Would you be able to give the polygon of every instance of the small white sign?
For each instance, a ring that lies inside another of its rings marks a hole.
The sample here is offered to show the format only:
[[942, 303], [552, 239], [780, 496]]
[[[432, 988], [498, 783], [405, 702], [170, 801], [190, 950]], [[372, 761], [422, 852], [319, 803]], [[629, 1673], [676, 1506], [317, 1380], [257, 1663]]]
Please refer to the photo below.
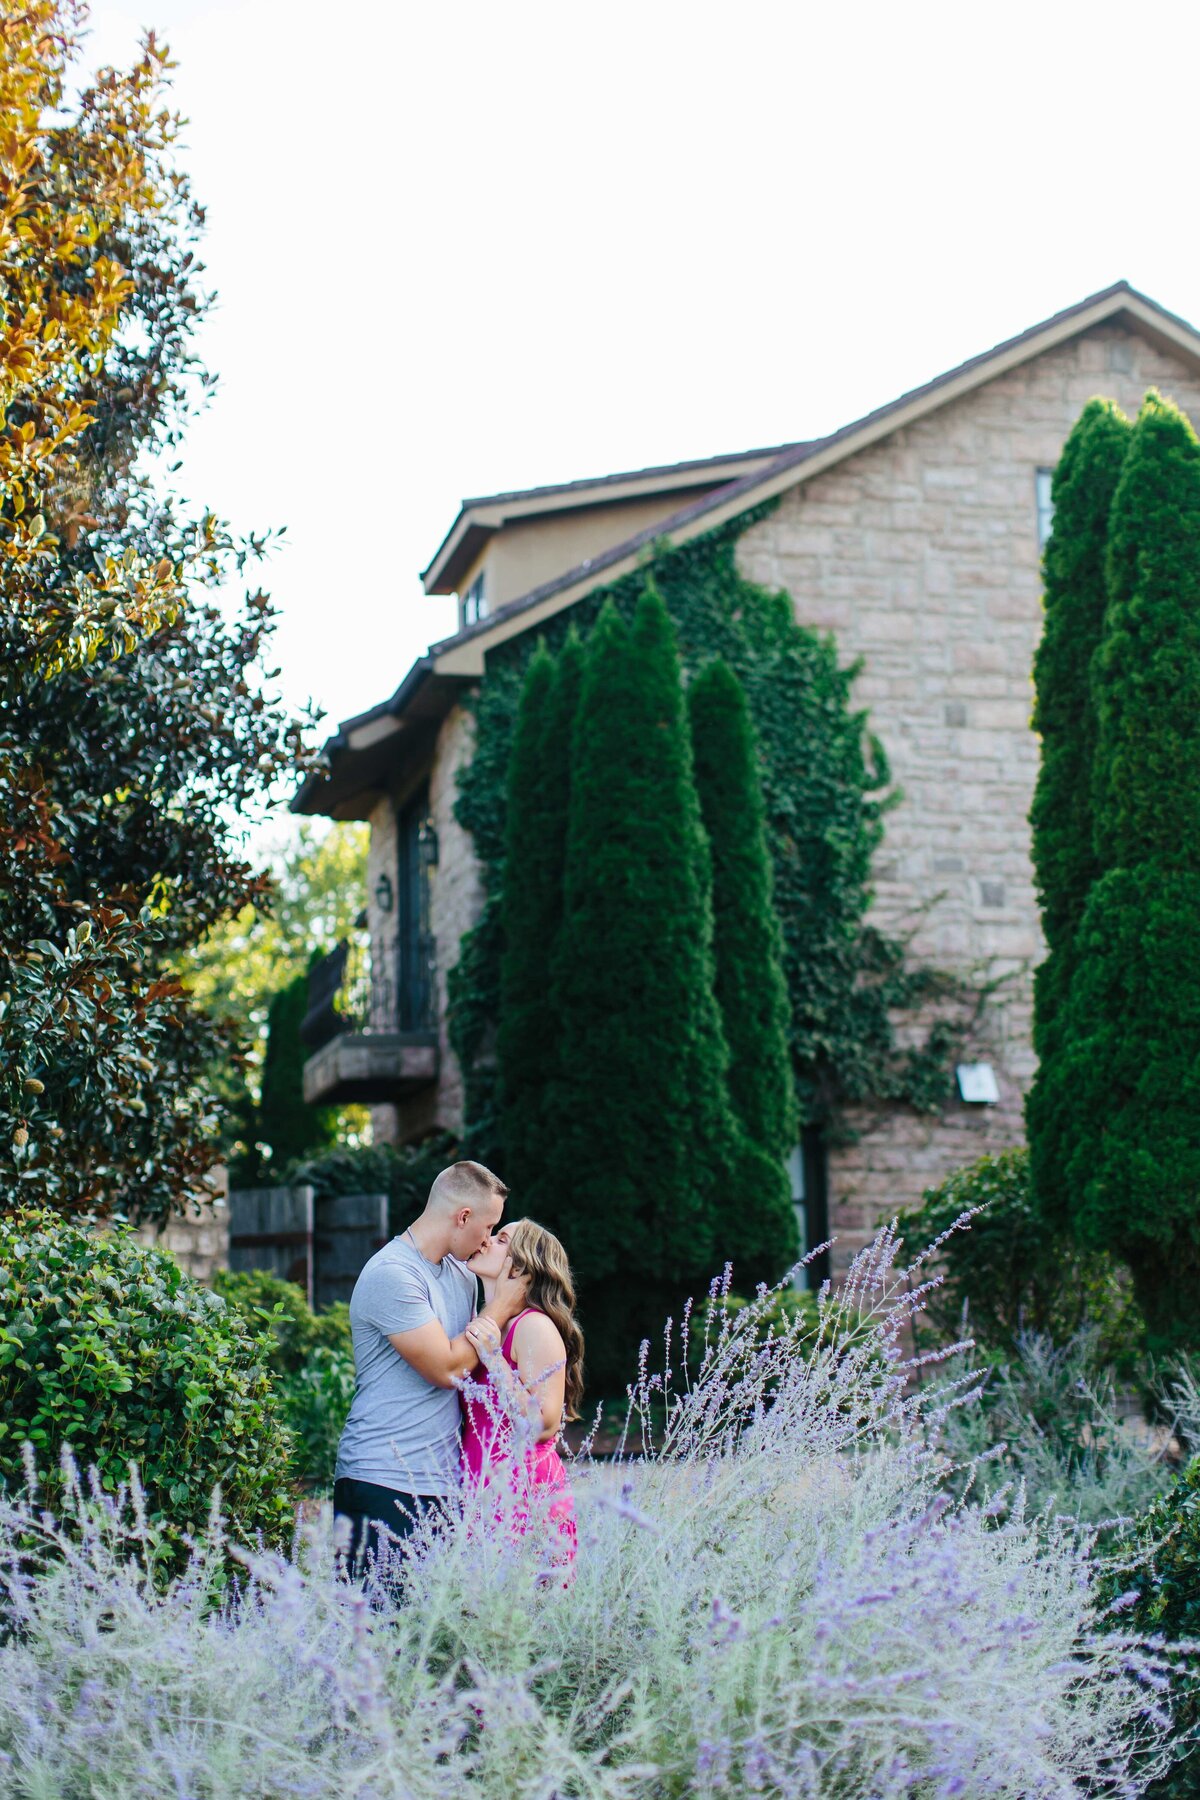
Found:
[[999, 1090], [992, 1065], [987, 1062], [956, 1065], [956, 1074], [960, 1094], [964, 1102], [976, 1104], [993, 1104], [999, 1101]]

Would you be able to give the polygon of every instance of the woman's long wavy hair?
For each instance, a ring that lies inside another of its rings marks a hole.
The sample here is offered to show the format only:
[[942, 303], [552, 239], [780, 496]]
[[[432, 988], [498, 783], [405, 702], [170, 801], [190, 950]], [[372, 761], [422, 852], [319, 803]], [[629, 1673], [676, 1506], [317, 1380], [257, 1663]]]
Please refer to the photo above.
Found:
[[584, 1341], [582, 1332], [574, 1317], [576, 1295], [568, 1257], [562, 1244], [553, 1234], [535, 1222], [527, 1219], [517, 1221], [507, 1239], [513, 1274], [527, 1277], [527, 1304], [543, 1311], [558, 1329], [565, 1347], [565, 1398], [564, 1421], [577, 1419], [583, 1392]]

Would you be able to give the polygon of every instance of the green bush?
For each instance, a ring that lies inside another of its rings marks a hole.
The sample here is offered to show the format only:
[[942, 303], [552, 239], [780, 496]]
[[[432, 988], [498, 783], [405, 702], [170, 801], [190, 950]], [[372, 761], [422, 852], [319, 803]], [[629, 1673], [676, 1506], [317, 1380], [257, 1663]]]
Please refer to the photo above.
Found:
[[553, 985], [546, 980], [562, 920], [564, 871], [570, 788], [572, 736], [583, 672], [584, 646], [577, 634], [571, 632], [558, 659], [543, 649], [531, 661], [522, 693], [508, 779], [506, 866], [520, 877], [503, 885], [503, 951], [500, 964], [500, 1007], [497, 1024], [498, 1098], [505, 1178], [522, 1196], [522, 1210], [541, 1218], [547, 1177], [543, 1147], [554, 1140], [556, 1080], [560, 1061], [562, 1023]]
[[319, 1314], [310, 1309], [301, 1287], [260, 1270], [236, 1272], [220, 1271], [213, 1282], [217, 1293], [257, 1328], [266, 1327], [272, 1334], [269, 1363], [287, 1426], [292, 1437], [294, 1474], [309, 1488], [328, 1489], [332, 1483], [337, 1446], [354, 1393], [354, 1364], [348, 1306], [339, 1302]]
[[292, 1375], [302, 1369], [316, 1350], [350, 1351], [351, 1339], [348, 1307], [340, 1301], [319, 1314], [311, 1309], [300, 1286], [260, 1270], [232, 1272], [224, 1269], [214, 1276], [214, 1291], [243, 1314], [253, 1327], [269, 1326], [275, 1341], [269, 1355], [269, 1366], [276, 1376]]
[[[1144, 1514], [1125, 1545], [1110, 1586], [1113, 1595], [1133, 1596], [1133, 1604], [1120, 1612], [1121, 1623], [1172, 1640], [1200, 1641], [1200, 1457], [1194, 1457], [1174, 1483]], [[1165, 1779], [1150, 1790], [1152, 1800], [1192, 1800], [1200, 1790], [1200, 1679], [1194, 1659], [1190, 1670], [1182, 1670], [1176, 1680], [1173, 1704], [1177, 1741], [1190, 1752]], [[1127, 1565], [1130, 1559], [1135, 1563], [1131, 1574]]]
[[[985, 1351], [1007, 1352], [1021, 1332], [1039, 1333], [1061, 1345], [1088, 1326], [1096, 1333], [1099, 1357], [1130, 1373], [1141, 1349], [1142, 1325], [1126, 1275], [1107, 1253], [1082, 1251], [1035, 1207], [1031, 1193], [1028, 1152], [1023, 1147], [978, 1159], [924, 1195], [921, 1206], [900, 1216], [906, 1243], [915, 1251], [950, 1231], [938, 1254], [943, 1283], [925, 1301], [926, 1317], [943, 1340], [968, 1332]], [[963, 1230], [951, 1231], [957, 1219], [976, 1208], [982, 1209]]]
[[293, 1523], [289, 1441], [272, 1390], [262, 1335], [216, 1295], [184, 1274], [171, 1256], [142, 1245], [124, 1228], [104, 1237], [41, 1209], [0, 1214], [0, 1481], [15, 1487], [23, 1480], [22, 1445], [32, 1444], [46, 1500], [53, 1505], [62, 1484], [60, 1457], [68, 1448], [82, 1470], [94, 1466], [103, 1489], [112, 1494], [128, 1481], [130, 1461], [137, 1463], [150, 1519], [163, 1524], [169, 1541], [205, 1525], [215, 1487], [238, 1534], [280, 1540]]
[[397, 1147], [387, 1145], [334, 1149], [290, 1163], [280, 1179], [287, 1185], [312, 1185], [317, 1199], [348, 1194], [387, 1194], [389, 1201], [389, 1230], [397, 1234], [423, 1210], [434, 1178], [461, 1153], [452, 1137], [438, 1132], [416, 1144]]
[[730, 1202], [722, 1209], [717, 1240], [743, 1286], [778, 1279], [799, 1255], [798, 1226], [785, 1164], [800, 1132], [789, 1046], [790, 1009], [783, 963], [783, 936], [773, 900], [773, 880], [761, 780], [761, 759], [743, 686], [725, 662], [715, 658], [688, 687], [688, 708], [696, 789], [711, 856], [715, 992], [729, 1051], [727, 1079], [731, 1109], [752, 1154], [734, 1159]]
[[332, 1490], [338, 1446], [355, 1392], [355, 1366], [352, 1350], [318, 1344], [302, 1367], [279, 1380], [279, 1391], [286, 1421], [294, 1441], [294, 1465], [296, 1474], [308, 1490], [325, 1494]]

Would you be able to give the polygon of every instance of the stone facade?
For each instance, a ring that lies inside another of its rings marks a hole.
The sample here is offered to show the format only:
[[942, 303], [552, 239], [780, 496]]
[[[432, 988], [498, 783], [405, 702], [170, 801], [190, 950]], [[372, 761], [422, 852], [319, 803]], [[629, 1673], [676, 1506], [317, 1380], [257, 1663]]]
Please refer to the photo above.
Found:
[[[481, 874], [470, 837], [454, 817], [459, 772], [470, 760], [474, 738], [474, 719], [467, 706], [455, 706], [440, 726], [429, 776], [429, 811], [438, 841], [438, 861], [430, 873], [430, 910], [436, 962], [436, 1003], [440, 1072], [437, 1084], [398, 1104], [371, 1107], [372, 1128], [375, 1142], [407, 1142], [418, 1138], [436, 1127], [458, 1132], [462, 1127], [463, 1079], [449, 1042], [447, 1022], [447, 976], [458, 957], [461, 937], [477, 921], [483, 902]], [[378, 873], [397, 868], [396, 802], [388, 798], [379, 802], [372, 813], [368, 883], [371, 896], [369, 919], [373, 947], [383, 941], [386, 926], [373, 894]]]
[[169, 1251], [189, 1276], [210, 1285], [215, 1272], [228, 1267], [229, 1238], [228, 1171], [220, 1164], [207, 1177], [207, 1191], [182, 1213], [174, 1214], [162, 1229], [150, 1224], [140, 1227], [137, 1234], [143, 1244]]
[[833, 634], [843, 663], [862, 661], [855, 691], [886, 751], [902, 801], [889, 815], [875, 870], [875, 918], [887, 931], [912, 932], [913, 955], [974, 980], [1004, 978], [981, 1019], [975, 1054], [994, 1063], [1001, 1099], [995, 1108], [952, 1104], [939, 1119], [898, 1111], [854, 1120], [859, 1141], [831, 1156], [829, 1175], [831, 1221], [843, 1257], [879, 1222], [971, 1157], [1021, 1141], [1023, 1098], [1034, 1064], [1030, 1040], [1031, 971], [1043, 951], [1029, 853], [1028, 813], [1037, 771], [1037, 743], [1030, 728], [1032, 660], [1042, 626], [1035, 476], [1057, 462], [1064, 439], [1089, 397], [1103, 393], [1134, 415], [1147, 388], [1157, 387], [1200, 420], [1200, 385], [1181, 363], [1122, 326], [1105, 326], [1066, 342], [785, 493], [775, 511], [742, 536], [738, 562], [749, 579], [790, 592], [800, 621]]
[[[978, 1154], [1021, 1141], [1023, 1098], [1034, 1066], [1030, 1038], [1031, 973], [1042, 949], [1029, 853], [1028, 813], [1037, 767], [1037, 744], [1030, 727], [1032, 661], [1041, 627], [1036, 475], [1055, 466], [1067, 434], [1088, 398], [1104, 393], [1134, 415], [1146, 390], [1156, 385], [1200, 421], [1200, 381], [1183, 362], [1119, 322], [1073, 336], [791, 488], [740, 540], [738, 562], [749, 579], [790, 592], [800, 621], [833, 634], [843, 663], [861, 663], [855, 692], [887, 754], [902, 800], [889, 815], [875, 870], [875, 916], [883, 928], [911, 937], [913, 955], [974, 982], [1000, 982], [980, 1016], [970, 1054], [994, 1065], [1001, 1097], [994, 1108], [951, 1102], [939, 1117], [919, 1116], [897, 1108], [852, 1119], [857, 1141], [831, 1154], [828, 1198], [840, 1265], [881, 1219], [918, 1199], [924, 1189]], [[410, 1139], [434, 1124], [461, 1126], [462, 1084], [445, 1032], [445, 983], [462, 934], [477, 918], [483, 894], [470, 840], [453, 819], [457, 774], [471, 753], [471, 715], [460, 705], [442, 725], [429, 781], [441, 856], [433, 878], [433, 927], [437, 942], [441, 1067], [438, 1088], [403, 1107], [373, 1109], [379, 1137]], [[389, 799], [372, 814], [372, 870], [395, 866], [395, 805]]]

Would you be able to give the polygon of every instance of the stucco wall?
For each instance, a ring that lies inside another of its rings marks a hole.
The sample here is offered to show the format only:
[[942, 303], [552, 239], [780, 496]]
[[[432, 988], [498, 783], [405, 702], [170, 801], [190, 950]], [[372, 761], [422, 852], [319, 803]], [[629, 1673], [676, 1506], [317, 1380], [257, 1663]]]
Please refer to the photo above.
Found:
[[1147, 387], [1158, 386], [1200, 420], [1200, 389], [1180, 364], [1121, 327], [1105, 327], [1051, 351], [786, 494], [773, 514], [749, 530], [739, 544], [739, 563], [748, 578], [790, 591], [800, 621], [834, 633], [842, 662], [863, 661], [855, 690], [887, 752], [903, 801], [890, 815], [876, 867], [876, 918], [889, 930], [915, 929], [913, 953], [963, 974], [1009, 978], [987, 1012], [976, 1054], [995, 1063], [1002, 1099], [995, 1109], [952, 1105], [938, 1121], [898, 1112], [857, 1120], [861, 1139], [830, 1159], [830, 1201], [841, 1261], [872, 1225], [971, 1156], [1021, 1140], [1021, 1102], [1034, 1065], [1030, 1043], [1030, 972], [1042, 950], [1029, 855], [1028, 813], [1037, 767], [1037, 743], [1030, 728], [1032, 660], [1042, 625], [1035, 495], [1036, 471], [1056, 464], [1065, 436], [1088, 398], [1102, 392], [1134, 414]]
[[576, 508], [510, 521], [492, 539], [460, 581], [460, 590], [465, 593], [481, 570], [485, 574], [486, 600], [492, 612], [653, 524], [712, 491], [711, 482], [644, 498]]

